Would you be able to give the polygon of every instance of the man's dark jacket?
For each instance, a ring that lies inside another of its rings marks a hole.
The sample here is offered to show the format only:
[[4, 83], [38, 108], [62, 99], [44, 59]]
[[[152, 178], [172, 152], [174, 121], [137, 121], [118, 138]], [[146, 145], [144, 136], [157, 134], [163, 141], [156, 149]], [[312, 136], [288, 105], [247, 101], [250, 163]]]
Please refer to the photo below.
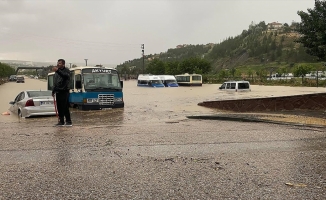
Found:
[[52, 90], [52, 93], [58, 93], [65, 92], [69, 92], [70, 87], [70, 70], [68, 68], [64, 67], [62, 68], [57, 70], [54, 75], [54, 86]]

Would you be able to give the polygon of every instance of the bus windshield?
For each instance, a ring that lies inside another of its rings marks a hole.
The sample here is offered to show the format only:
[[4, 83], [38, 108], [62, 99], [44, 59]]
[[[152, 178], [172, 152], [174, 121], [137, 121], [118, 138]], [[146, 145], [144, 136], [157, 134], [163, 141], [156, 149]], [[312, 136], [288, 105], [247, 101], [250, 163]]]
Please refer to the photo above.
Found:
[[83, 74], [84, 80], [84, 87], [86, 91], [89, 90], [109, 89], [121, 89], [121, 87], [119, 79], [118, 74], [99, 73], [85, 73], [87, 74]]
[[177, 83], [177, 81], [175, 80], [166, 80], [163, 82], [168, 83]]

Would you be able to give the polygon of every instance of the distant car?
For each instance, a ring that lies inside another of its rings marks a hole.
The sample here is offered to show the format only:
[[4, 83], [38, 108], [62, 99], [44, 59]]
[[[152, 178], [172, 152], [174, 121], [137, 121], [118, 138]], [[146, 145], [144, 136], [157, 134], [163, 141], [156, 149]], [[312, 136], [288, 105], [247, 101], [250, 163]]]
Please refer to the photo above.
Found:
[[16, 77], [16, 83], [24, 83], [25, 81], [24, 77], [22, 76], [18, 76], [20, 77]]
[[52, 91], [27, 90], [19, 93], [16, 97], [14, 101], [8, 103], [12, 105], [11, 106], [9, 110], [14, 113], [21, 117], [43, 116], [52, 116], [56, 115], [52, 94]]
[[224, 82], [219, 88], [219, 90], [230, 91], [240, 92], [241, 91], [251, 91], [250, 84], [248, 81], [226, 81], [228, 82]]
[[16, 75], [12, 75], [9, 77], [9, 81], [16, 81]]

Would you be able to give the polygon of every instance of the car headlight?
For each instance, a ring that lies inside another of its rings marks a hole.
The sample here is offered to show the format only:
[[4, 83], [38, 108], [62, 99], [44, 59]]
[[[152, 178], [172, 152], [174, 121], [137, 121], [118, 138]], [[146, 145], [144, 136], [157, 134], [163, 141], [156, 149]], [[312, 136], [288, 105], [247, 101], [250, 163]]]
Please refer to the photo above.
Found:
[[87, 98], [87, 103], [95, 103], [99, 102], [98, 98]]
[[114, 101], [117, 102], [122, 102], [122, 98], [115, 98]]

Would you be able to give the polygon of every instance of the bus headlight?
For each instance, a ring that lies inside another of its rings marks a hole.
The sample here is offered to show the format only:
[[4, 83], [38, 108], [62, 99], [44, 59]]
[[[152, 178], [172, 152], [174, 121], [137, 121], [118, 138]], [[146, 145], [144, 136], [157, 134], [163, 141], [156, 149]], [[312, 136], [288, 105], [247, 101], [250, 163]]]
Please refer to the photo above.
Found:
[[114, 101], [117, 102], [122, 102], [122, 98], [115, 98]]
[[87, 98], [87, 103], [95, 103], [99, 102], [98, 98]]

